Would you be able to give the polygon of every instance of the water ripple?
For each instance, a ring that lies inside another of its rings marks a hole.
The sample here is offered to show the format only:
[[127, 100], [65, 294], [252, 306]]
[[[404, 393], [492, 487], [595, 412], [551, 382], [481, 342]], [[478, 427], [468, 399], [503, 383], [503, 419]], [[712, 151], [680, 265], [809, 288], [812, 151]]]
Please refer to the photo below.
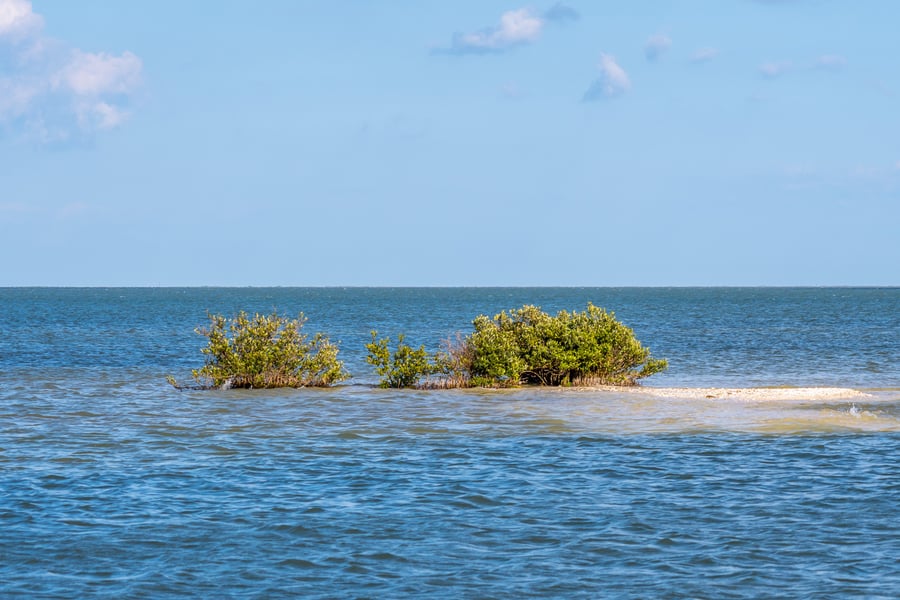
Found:
[[[38, 395], [6, 401], [0, 427], [0, 549], [4, 595], [35, 597], [211, 596], [278, 597], [389, 596], [701, 597], [745, 598], [764, 596], [891, 597], [900, 589], [899, 554], [900, 491], [898, 402], [891, 391], [854, 404], [837, 402], [724, 403], [699, 398], [689, 410], [664, 398], [605, 392], [391, 392], [356, 386], [323, 391], [181, 393], [142, 381], [125, 391], [132, 401], [96, 395], [89, 407], [59, 380], [51, 399]], [[858, 423], [880, 421], [880, 429]]]
[[[0, 290], [5, 319], [0, 342], [0, 598], [224, 597], [245, 598], [423, 597], [722, 598], [900, 598], [900, 412], [897, 290], [355, 290]], [[165, 373], [196, 367], [197, 342], [189, 333], [207, 311], [303, 309], [311, 316], [335, 315], [333, 322], [309, 322], [344, 342], [351, 371], [366, 373], [361, 347], [371, 328], [422, 333], [424, 342], [451, 334], [475, 314], [535, 302], [548, 310], [581, 308], [588, 299], [615, 309], [672, 368], [659, 385], [839, 385], [865, 388], [866, 395], [816, 397], [796, 388], [672, 397], [663, 390], [386, 391], [372, 388], [364, 374], [347, 386], [326, 390], [177, 392], [163, 382]]]

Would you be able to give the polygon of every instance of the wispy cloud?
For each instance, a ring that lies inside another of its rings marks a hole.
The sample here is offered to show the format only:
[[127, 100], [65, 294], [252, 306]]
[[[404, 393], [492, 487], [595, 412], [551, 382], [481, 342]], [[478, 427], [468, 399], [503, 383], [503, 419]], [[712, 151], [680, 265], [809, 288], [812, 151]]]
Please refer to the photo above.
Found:
[[768, 79], [774, 79], [789, 73], [816, 70], [839, 71], [845, 68], [848, 63], [847, 59], [840, 55], [834, 54], [826, 54], [820, 56], [811, 63], [797, 63], [788, 60], [768, 62], [761, 64], [758, 69], [759, 73], [764, 77]]
[[718, 49], [710, 47], [704, 47], [696, 50], [690, 57], [690, 62], [697, 64], [708, 62], [713, 60], [718, 57], [720, 53]]
[[587, 102], [620, 96], [631, 89], [631, 82], [626, 72], [616, 61], [614, 57], [608, 54], [601, 53], [598, 68], [600, 72], [598, 78], [594, 80], [583, 96], [583, 101]]
[[760, 65], [758, 70], [762, 76], [768, 79], [772, 79], [777, 78], [793, 70], [794, 66], [791, 61], [776, 61], [774, 62], [767, 62]]
[[670, 38], [663, 34], [656, 34], [649, 37], [645, 44], [644, 48], [645, 56], [649, 61], [654, 62], [658, 61], [668, 50], [671, 46], [672, 43]]
[[52, 208], [19, 202], [0, 202], [0, 222], [9, 221], [40, 220], [45, 221], [50, 218], [62, 221], [70, 220], [91, 211], [92, 207], [84, 202], [71, 202], [56, 208]]
[[835, 71], [840, 70], [847, 66], [848, 62], [847, 59], [842, 56], [833, 54], [821, 55], [817, 60], [815, 64], [816, 68]]
[[36, 209], [21, 202], [0, 202], [0, 216], [7, 215], [20, 215], [35, 212]]
[[878, 79], [869, 79], [867, 83], [878, 93], [883, 96], [890, 98], [897, 98], [898, 94], [889, 81], [880, 78]]
[[577, 20], [580, 16], [573, 8], [561, 3], [557, 3], [542, 14], [536, 12], [529, 8], [521, 8], [505, 12], [500, 17], [499, 24], [468, 33], [454, 33], [449, 47], [436, 49], [435, 53], [445, 53], [462, 55], [469, 54], [483, 54], [504, 52], [516, 47], [533, 43], [538, 40], [547, 24]]
[[575, 21], [580, 18], [580, 14], [573, 8], [561, 2], [558, 2], [545, 12], [543, 16], [546, 21], [554, 22]]
[[131, 97], [141, 84], [143, 64], [139, 57], [128, 51], [118, 55], [103, 52], [93, 53], [70, 47], [45, 35], [43, 30], [44, 18], [35, 12], [29, 0], [0, 0], [0, 47], [6, 46], [12, 59], [12, 73], [0, 77], [0, 126], [47, 141], [58, 141], [67, 139], [77, 132], [90, 133], [119, 126], [128, 118]]
[[86, 53], [76, 49], [71, 55], [69, 62], [58, 74], [56, 83], [69, 89], [78, 96], [93, 97], [108, 94], [126, 94], [136, 88], [140, 82], [142, 64], [139, 58], [127, 51], [118, 57], [104, 53]]
[[514, 82], [506, 82], [499, 88], [500, 97], [511, 100], [517, 100], [522, 98], [526, 95], [518, 84]]
[[72, 202], [63, 206], [56, 211], [55, 216], [57, 219], [64, 220], [68, 220], [79, 216], [89, 211], [92, 208], [87, 204], [83, 202]]
[[882, 173], [879, 168], [871, 165], [856, 165], [850, 172], [851, 176], [864, 179], [870, 179], [878, 176]]

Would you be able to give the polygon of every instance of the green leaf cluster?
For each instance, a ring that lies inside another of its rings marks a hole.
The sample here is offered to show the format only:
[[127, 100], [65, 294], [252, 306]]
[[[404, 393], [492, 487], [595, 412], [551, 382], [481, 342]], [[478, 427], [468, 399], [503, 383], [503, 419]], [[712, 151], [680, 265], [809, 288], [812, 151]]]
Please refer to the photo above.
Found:
[[236, 317], [227, 320], [223, 315], [209, 314], [210, 326], [196, 329], [197, 333], [207, 338], [207, 346], [200, 351], [207, 357], [204, 367], [191, 371], [196, 381], [217, 387], [242, 388], [263, 388], [325, 386], [347, 379], [349, 375], [338, 358], [338, 347], [322, 334], [318, 333], [311, 338], [301, 331], [306, 320], [302, 313], [295, 320], [283, 317], [274, 312], [270, 315], [254, 314], [253, 318], [242, 310]]
[[[667, 360], [652, 358], [649, 349], [643, 347], [635, 337], [633, 330], [616, 320], [614, 314], [589, 303], [584, 312], [559, 311], [554, 317], [531, 305], [499, 313], [492, 318], [481, 314], [473, 320], [473, 333], [446, 343], [446, 350], [429, 357], [423, 345], [416, 349], [404, 344], [405, 337], [400, 335], [396, 350], [391, 352], [389, 338], [377, 339], [377, 332], [372, 331], [372, 342], [366, 345], [369, 352], [366, 362], [375, 365], [383, 387], [510, 387], [526, 384], [552, 386], [583, 385], [634, 385], [638, 380], [667, 369]], [[438, 379], [428, 379], [433, 375], [439, 375]]]
[[423, 345], [418, 348], [414, 348], [405, 343], [405, 336], [400, 333], [394, 352], [390, 348], [390, 341], [388, 337], [378, 339], [377, 330], [371, 332], [372, 341], [364, 346], [368, 351], [366, 361], [376, 367], [376, 373], [381, 376], [380, 387], [385, 388], [402, 388], [419, 387], [421, 379], [438, 372], [440, 368], [438, 364], [426, 350]]
[[[457, 335], [455, 342], [448, 340], [444, 351], [431, 355], [423, 345], [413, 349], [400, 334], [392, 351], [390, 338], [378, 338], [377, 331], [372, 331], [366, 361], [375, 367], [382, 388], [511, 387], [526, 384], [550, 386], [583, 385], [634, 385], [638, 380], [667, 369], [667, 360], [652, 358], [649, 350], [641, 345], [631, 329], [615, 319], [614, 314], [589, 303], [584, 312], [559, 311], [554, 317], [531, 305], [499, 313], [492, 318], [481, 314], [473, 320], [474, 331], [467, 336]], [[231, 319], [209, 313], [209, 325], [195, 331], [207, 338], [207, 346], [201, 350], [206, 358], [204, 367], [192, 371], [194, 379], [204, 387], [261, 388], [327, 386], [347, 379], [349, 375], [338, 358], [338, 347], [322, 334], [309, 337], [301, 332], [306, 320], [302, 313], [294, 320], [276, 314], [250, 316], [243, 311]], [[182, 387], [170, 376], [166, 379], [175, 387]]]
[[651, 358], [650, 351], [642, 346], [631, 329], [615, 319], [614, 314], [589, 303], [585, 312], [562, 311], [552, 316], [531, 305], [498, 314], [491, 318], [481, 314], [473, 322], [474, 332], [464, 340], [463, 357], [459, 361], [468, 372], [471, 384], [479, 386], [513, 386], [521, 384], [535, 384], [551, 386], [589, 384], [612, 385], [633, 385], [637, 380], [667, 369], [667, 361]]

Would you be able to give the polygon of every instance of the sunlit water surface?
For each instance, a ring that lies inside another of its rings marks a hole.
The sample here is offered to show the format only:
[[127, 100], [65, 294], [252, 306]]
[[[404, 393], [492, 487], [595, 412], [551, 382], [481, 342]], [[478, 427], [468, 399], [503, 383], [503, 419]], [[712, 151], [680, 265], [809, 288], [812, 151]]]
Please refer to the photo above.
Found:
[[[0, 348], [0, 597], [44, 598], [121, 597], [502, 597], [895, 598], [900, 596], [900, 347], [900, 292], [892, 290], [0, 290], [4, 318]], [[373, 327], [391, 335], [403, 330], [427, 343], [466, 328], [470, 316], [533, 302], [547, 309], [582, 308], [588, 299], [615, 310], [658, 355], [670, 358], [671, 371], [638, 390], [389, 391], [376, 389], [358, 348]], [[327, 330], [341, 344], [354, 378], [349, 385], [325, 390], [178, 391], [164, 384], [166, 372], [181, 376], [200, 362], [200, 340], [191, 332], [208, 310], [227, 312], [240, 308], [308, 312], [311, 330]], [[657, 392], [660, 387], [769, 386], [764, 399], [746, 396], [670, 397]], [[866, 395], [797, 398], [792, 386], [834, 386], [860, 389]]]

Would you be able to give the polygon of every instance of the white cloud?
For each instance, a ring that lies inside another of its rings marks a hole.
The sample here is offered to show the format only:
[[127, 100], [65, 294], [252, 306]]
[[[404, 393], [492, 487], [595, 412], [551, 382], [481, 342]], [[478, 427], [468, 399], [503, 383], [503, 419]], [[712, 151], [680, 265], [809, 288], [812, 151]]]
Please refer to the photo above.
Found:
[[31, 2], [27, 0], [0, 0], [0, 38], [5, 38], [17, 41], [39, 32], [43, 26], [43, 20], [41, 16], [33, 12]]
[[768, 79], [774, 79], [789, 73], [816, 70], [838, 71], [844, 68], [848, 63], [847, 59], [842, 56], [834, 54], [826, 54], [820, 56], [812, 63], [803, 62], [798, 64], [788, 60], [782, 61], [774, 61], [761, 64], [758, 69], [759, 73], [764, 77]]
[[760, 74], [765, 78], [774, 79], [792, 70], [793, 68], [793, 63], [789, 61], [779, 61], [777, 62], [768, 62], [760, 65], [759, 70]]
[[547, 25], [563, 25], [580, 19], [580, 15], [576, 10], [561, 2], [557, 2], [543, 13], [527, 7], [510, 10], [501, 14], [499, 24], [468, 33], [454, 33], [449, 47], [435, 48], [431, 51], [436, 54], [454, 54], [459, 55], [500, 53], [519, 46], [536, 43]]
[[583, 97], [583, 101], [592, 101], [599, 100], [603, 98], [612, 98], [623, 94], [631, 89], [631, 82], [626, 72], [616, 61], [614, 57], [608, 54], [601, 53], [598, 68], [600, 72], [599, 76], [591, 85]]
[[504, 50], [514, 46], [533, 42], [538, 39], [545, 24], [545, 20], [534, 14], [527, 7], [509, 11], [500, 16], [500, 25], [476, 32], [464, 34], [458, 34], [454, 36], [451, 51], [463, 53], [496, 52]]
[[708, 62], [718, 57], [720, 53], [718, 49], [710, 47], [704, 47], [696, 50], [690, 57], [690, 61], [694, 63], [701, 63]]
[[123, 123], [129, 115], [128, 112], [112, 104], [102, 101], [85, 101], [77, 106], [76, 110], [79, 124], [82, 128], [91, 130], [96, 129], [104, 130], [114, 128]]
[[672, 42], [670, 38], [663, 34], [657, 34], [649, 37], [644, 47], [645, 57], [651, 61], [656, 61], [661, 58], [670, 47]]
[[41, 92], [40, 85], [18, 80], [5, 78], [0, 80], [0, 121], [5, 116], [9, 118], [17, 117], [27, 112], [29, 107], [33, 101]]
[[86, 53], [75, 49], [70, 60], [58, 75], [57, 84], [66, 86], [77, 96], [98, 96], [106, 94], [126, 94], [136, 89], [140, 82], [142, 63], [138, 57], [127, 51], [118, 57], [104, 53]]
[[69, 47], [42, 34], [43, 18], [32, 11], [31, 3], [26, 0], [0, 0], [0, 45], [9, 42], [13, 68], [11, 74], [0, 78], [0, 126], [45, 141], [69, 140], [71, 134], [79, 131], [86, 134], [119, 126], [126, 120], [131, 97], [140, 85], [143, 66], [139, 57], [127, 51], [117, 55], [104, 52], [92, 53]]

